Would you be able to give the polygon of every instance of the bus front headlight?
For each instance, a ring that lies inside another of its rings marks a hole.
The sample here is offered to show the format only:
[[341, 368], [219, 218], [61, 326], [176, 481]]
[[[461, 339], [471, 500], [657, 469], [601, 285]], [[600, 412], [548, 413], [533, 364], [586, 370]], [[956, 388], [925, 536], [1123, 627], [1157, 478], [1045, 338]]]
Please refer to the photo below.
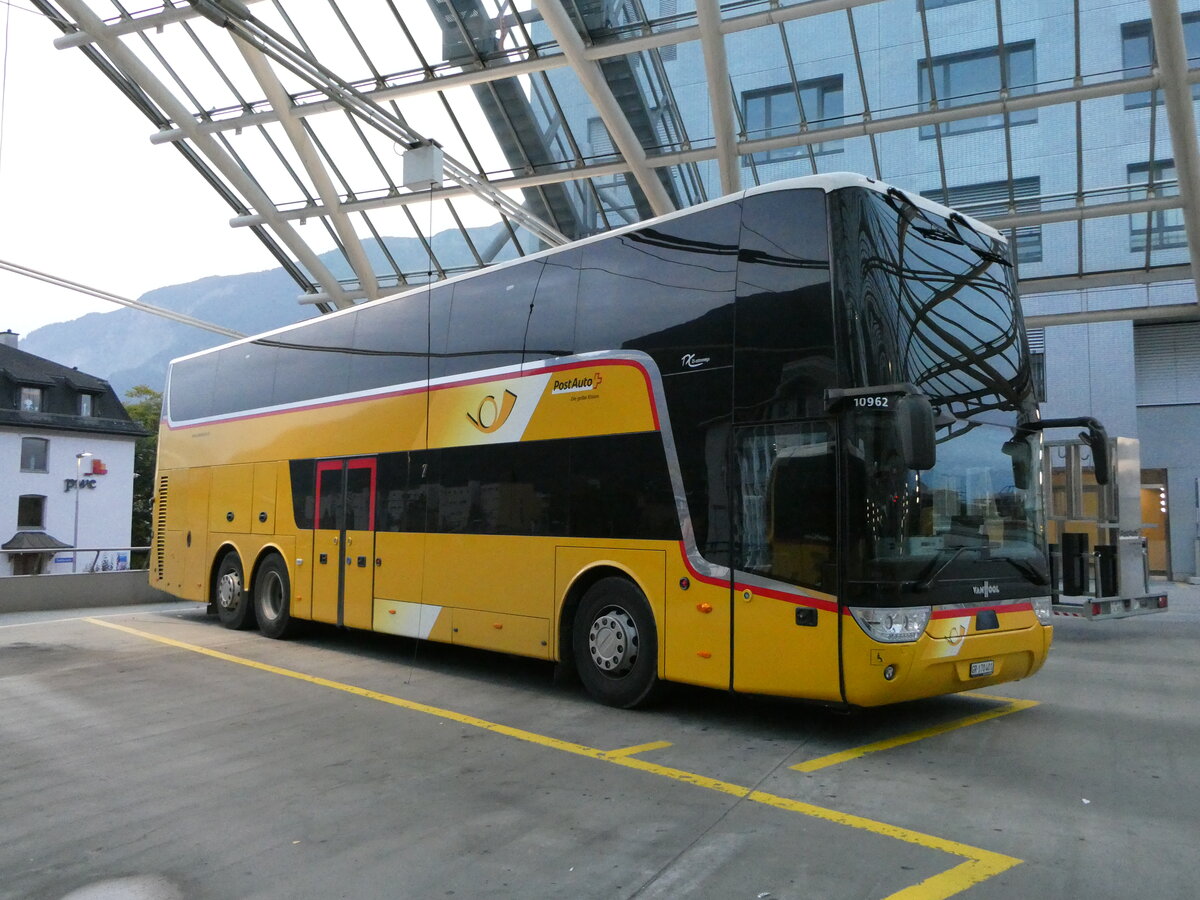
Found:
[[1044, 625], [1050, 624], [1053, 615], [1052, 608], [1052, 599], [1049, 597], [1032, 598], [1031, 604], [1039, 622]]
[[931, 614], [931, 606], [918, 607], [881, 608], [871, 607], [851, 607], [850, 611], [856, 621], [866, 634], [875, 640], [888, 643], [909, 642], [917, 640], [924, 631]]

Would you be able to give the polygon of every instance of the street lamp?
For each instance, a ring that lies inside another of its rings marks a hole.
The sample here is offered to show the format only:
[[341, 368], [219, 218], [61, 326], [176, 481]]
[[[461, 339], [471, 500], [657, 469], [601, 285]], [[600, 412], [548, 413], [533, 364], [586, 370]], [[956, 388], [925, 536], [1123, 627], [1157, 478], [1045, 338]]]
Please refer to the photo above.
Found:
[[86, 458], [90, 458], [93, 454], [89, 452], [76, 453], [76, 464], [77, 476], [75, 482], [75, 501], [74, 522], [73, 551], [72, 568], [73, 574], [77, 572], [78, 537], [79, 531], [79, 502], [82, 460]]

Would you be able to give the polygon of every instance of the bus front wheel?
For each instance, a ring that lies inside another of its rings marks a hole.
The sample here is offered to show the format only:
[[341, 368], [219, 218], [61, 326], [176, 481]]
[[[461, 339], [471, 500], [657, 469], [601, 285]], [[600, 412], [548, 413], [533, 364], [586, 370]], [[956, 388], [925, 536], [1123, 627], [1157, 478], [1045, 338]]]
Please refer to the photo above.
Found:
[[579, 675], [589, 693], [604, 704], [620, 708], [633, 708], [644, 704], [652, 698], [659, 683], [657, 676], [657, 635], [653, 615], [645, 596], [634, 584], [621, 577], [605, 577], [588, 589], [581, 602], [574, 621], [572, 647]]
[[283, 639], [294, 635], [298, 623], [290, 616], [290, 583], [286, 563], [277, 555], [272, 555], [261, 564], [254, 580], [254, 611], [261, 633], [270, 638]]
[[218, 566], [213, 584], [213, 600], [220, 622], [227, 628], [238, 630], [252, 628], [255, 622], [248, 595], [245, 589], [243, 568], [240, 558], [236, 552], [228, 552], [222, 558]]

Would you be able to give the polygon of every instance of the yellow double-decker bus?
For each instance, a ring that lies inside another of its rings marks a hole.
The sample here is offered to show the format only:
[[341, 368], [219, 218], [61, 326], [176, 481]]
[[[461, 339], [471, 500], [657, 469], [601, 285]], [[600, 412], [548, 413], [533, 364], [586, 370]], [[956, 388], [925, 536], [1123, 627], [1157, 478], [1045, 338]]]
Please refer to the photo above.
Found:
[[151, 582], [180, 597], [209, 603], [225, 625], [285, 638], [306, 620], [553, 660], [577, 670], [588, 691], [603, 703], [630, 708], [646, 701], [663, 680], [866, 707], [1024, 678], [1043, 665], [1052, 637], [1042, 500], [1036, 484], [1042, 446], [1028, 355], [1006, 242], [994, 229], [857, 174], [831, 174], [773, 184], [565, 246], [176, 360], [170, 365], [160, 442]]

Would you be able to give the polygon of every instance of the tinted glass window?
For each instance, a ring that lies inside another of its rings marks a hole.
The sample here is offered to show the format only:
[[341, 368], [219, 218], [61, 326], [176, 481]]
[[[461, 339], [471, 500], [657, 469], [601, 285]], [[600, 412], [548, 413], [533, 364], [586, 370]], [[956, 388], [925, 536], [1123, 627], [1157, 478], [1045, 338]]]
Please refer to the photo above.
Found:
[[294, 460], [290, 464], [293, 512], [296, 528], [308, 529], [313, 528], [315, 504], [315, 460]]
[[737, 568], [792, 583], [833, 590], [837, 498], [836, 491], [835, 446], [829, 424], [817, 421], [775, 426], [758, 426], [739, 429], [736, 445], [736, 470], [738, 478], [737, 531]]
[[847, 320], [853, 383], [860, 386], [911, 382], [938, 404], [940, 398], [960, 418], [989, 409], [1017, 409], [1032, 401], [1028, 360], [1022, 354], [1021, 323], [1013, 293], [1012, 270], [1003, 264], [1008, 248], [1002, 243], [960, 228], [931, 213], [920, 213], [897, 197], [866, 190], [848, 189], [831, 194], [831, 223], [839, 251], [837, 258], [837, 292]]
[[357, 391], [424, 381], [427, 376], [428, 322], [428, 292], [421, 292], [404, 298], [361, 309], [356, 312], [353, 336], [354, 353], [351, 364], [350, 390]]
[[582, 257], [582, 249], [574, 248], [547, 257], [536, 286], [533, 309], [529, 319], [525, 361], [551, 358], [571, 354], [575, 343], [576, 309], [580, 275], [579, 266]]
[[348, 389], [354, 333], [354, 318], [353, 314], [326, 317], [264, 339], [260, 343], [274, 347], [277, 360], [272, 400], [277, 405], [344, 393]]
[[522, 360], [522, 353], [534, 290], [543, 267], [539, 261], [533, 261], [472, 277], [454, 284], [444, 359], [435, 361], [432, 368], [433, 377], [519, 364]]
[[272, 387], [275, 379], [276, 349], [249, 342], [225, 348], [217, 354], [216, 381], [219, 387], [214, 396], [214, 414], [262, 408], [272, 405]]
[[745, 199], [738, 273], [735, 379], [735, 418], [741, 422], [800, 418], [823, 414], [823, 390], [835, 382], [832, 301], [828, 261], [829, 245], [825, 193], [809, 189], [751, 196]]
[[169, 376], [167, 410], [172, 420], [179, 421], [202, 418], [212, 415], [213, 395], [216, 378], [215, 360], [211, 354], [181, 361], [171, 365]]
[[731, 203], [584, 246], [576, 340], [577, 351], [635, 348], [649, 351], [664, 373], [689, 369], [683, 360], [688, 354], [709, 355], [711, 365], [729, 364], [720, 326], [710, 327], [722, 317], [716, 311], [730, 303], [734, 285], [739, 204]]
[[345, 520], [344, 527], [348, 530], [374, 530], [373, 511], [373, 468], [351, 466], [346, 473]]
[[340, 530], [343, 526], [343, 471], [340, 467], [322, 469], [318, 474], [318, 528], [326, 530]]
[[377, 527], [381, 530], [447, 533], [546, 535], [615, 538], [679, 540], [680, 528], [662, 442], [657, 432], [603, 437], [451, 448], [407, 454], [386, 454], [379, 458]]

